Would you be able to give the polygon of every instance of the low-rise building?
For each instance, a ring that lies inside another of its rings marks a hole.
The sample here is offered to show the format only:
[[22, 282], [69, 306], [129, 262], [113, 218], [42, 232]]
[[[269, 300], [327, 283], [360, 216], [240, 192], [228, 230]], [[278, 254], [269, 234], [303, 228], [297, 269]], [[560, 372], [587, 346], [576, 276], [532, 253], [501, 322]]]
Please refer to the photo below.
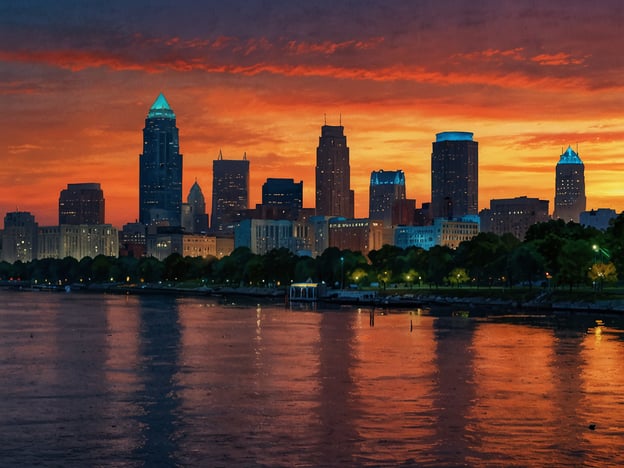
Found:
[[454, 249], [458, 247], [461, 242], [469, 240], [479, 234], [479, 224], [477, 216], [466, 216], [462, 218], [451, 220], [443, 218], [435, 218], [433, 225], [425, 226], [398, 226], [394, 228], [394, 245], [403, 249], [414, 246], [427, 250], [436, 245], [446, 246]]
[[82, 224], [80, 225], [67, 225], [40, 227], [38, 231], [38, 251], [37, 258], [59, 258], [72, 257], [79, 260], [85, 257], [93, 258], [99, 255], [118, 257], [119, 251], [119, 239], [117, 229], [109, 224]]
[[617, 217], [616, 210], [604, 208], [600, 208], [596, 210], [585, 211], [580, 213], [580, 224], [587, 227], [593, 227], [600, 230], [605, 231], [609, 226], [611, 220]]

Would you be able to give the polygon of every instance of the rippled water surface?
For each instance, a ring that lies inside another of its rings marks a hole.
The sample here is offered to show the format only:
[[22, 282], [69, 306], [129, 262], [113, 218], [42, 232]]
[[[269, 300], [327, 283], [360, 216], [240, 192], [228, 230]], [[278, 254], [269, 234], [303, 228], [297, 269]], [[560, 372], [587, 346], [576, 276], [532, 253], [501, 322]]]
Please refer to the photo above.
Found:
[[31, 292], [0, 292], [0, 466], [419, 466], [624, 466], [624, 339], [622, 319], [615, 317], [563, 317], [489, 316], [476, 312], [467, 317], [427, 311], [376, 311], [372, 327], [369, 309], [291, 310], [279, 305], [245, 306], [221, 305], [215, 299], [121, 296]]

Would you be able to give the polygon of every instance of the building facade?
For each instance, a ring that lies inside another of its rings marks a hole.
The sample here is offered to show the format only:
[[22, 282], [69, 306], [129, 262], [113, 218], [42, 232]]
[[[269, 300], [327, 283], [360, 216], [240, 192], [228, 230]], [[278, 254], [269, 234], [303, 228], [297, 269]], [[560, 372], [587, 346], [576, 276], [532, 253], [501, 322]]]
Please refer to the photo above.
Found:
[[303, 181], [295, 183], [293, 179], [279, 178], [268, 178], [262, 187], [262, 205], [275, 207], [280, 210], [280, 215], [282, 219], [296, 220], [303, 206]]
[[479, 231], [479, 222], [477, 216], [468, 216], [463, 218], [451, 220], [440, 218], [433, 219], [433, 225], [423, 226], [399, 226], [394, 228], [394, 245], [401, 248], [405, 249], [413, 246], [428, 250], [436, 245], [446, 246], [454, 249], [458, 247], [461, 242], [469, 240], [478, 235]]
[[77, 184], [68, 184], [67, 188], [62, 190], [59, 197], [59, 225], [66, 224], [74, 225], [81, 224], [105, 224], [105, 201], [103, 192], [99, 183], [79, 183]]
[[233, 236], [235, 225], [240, 222], [243, 211], [249, 209], [249, 169], [250, 165], [245, 153], [242, 160], [225, 160], [220, 150], [218, 159], [213, 161], [213, 176], [212, 207], [210, 231], [215, 236]]
[[328, 222], [328, 231], [329, 247], [335, 247], [341, 250], [349, 250], [367, 255], [371, 250], [380, 250], [384, 243], [384, 227], [383, 222], [369, 219], [357, 219], [331, 218]]
[[478, 214], [478, 142], [473, 140], [473, 133], [467, 132], [444, 132], [436, 134], [431, 157], [431, 218], [445, 218], [449, 219]]
[[349, 151], [343, 126], [332, 126], [324, 125], [321, 129], [317, 151], [316, 165], [315, 169], [316, 173], [316, 214], [320, 216], [338, 216], [348, 218], [354, 218], [354, 193], [350, 187], [350, 174]]
[[46, 227], [40, 227], [38, 231], [38, 258], [51, 258], [62, 259], [66, 257], [72, 257], [79, 260], [85, 257], [94, 258], [99, 255], [117, 257], [119, 253], [119, 238], [117, 229], [109, 224], [84, 225], [66, 225]]
[[537, 223], [549, 221], [549, 201], [523, 196], [509, 199], [494, 199], [490, 200], [490, 209], [480, 211], [481, 230], [484, 232], [491, 232], [500, 235], [507, 233], [514, 235], [518, 240], [524, 240], [525, 235], [529, 227]]
[[21, 212], [18, 211], [6, 213], [4, 220], [4, 229], [1, 233], [2, 248], [1, 253], [1, 260], [11, 263], [18, 261], [27, 262], [37, 258], [38, 232], [38, 226], [33, 215], [28, 212]]
[[567, 222], [572, 221], [579, 223], [580, 213], [586, 210], [585, 180], [584, 175], [584, 165], [578, 154], [568, 146], [567, 150], [562, 153], [556, 167], [555, 196], [555, 203], [553, 217], [555, 219], [561, 219]]
[[606, 208], [600, 208], [596, 210], [585, 211], [580, 213], [580, 224], [587, 227], [593, 227], [599, 230], [606, 231], [610, 224], [611, 220], [617, 217], [617, 214], [615, 210]]
[[289, 220], [249, 219], [243, 219], [236, 228], [234, 242], [235, 248], [242, 247], [248, 247], [255, 255], [264, 255], [274, 249], [285, 248], [293, 252], [296, 252], [296, 244], [293, 235], [293, 222]]
[[405, 176], [402, 170], [390, 171], [379, 170], [379, 171], [371, 171], [369, 193], [369, 219], [383, 221], [385, 226], [392, 226], [394, 221], [393, 216], [393, 207], [400, 204], [406, 197]]
[[140, 156], [139, 169], [139, 221], [144, 225], [157, 224], [166, 224], [172, 226], [180, 226], [181, 220], [183, 158], [179, 151], [179, 137], [176, 125], [176, 115], [170, 107], [163, 94], [160, 94], [148, 112], [143, 131], [143, 152]]

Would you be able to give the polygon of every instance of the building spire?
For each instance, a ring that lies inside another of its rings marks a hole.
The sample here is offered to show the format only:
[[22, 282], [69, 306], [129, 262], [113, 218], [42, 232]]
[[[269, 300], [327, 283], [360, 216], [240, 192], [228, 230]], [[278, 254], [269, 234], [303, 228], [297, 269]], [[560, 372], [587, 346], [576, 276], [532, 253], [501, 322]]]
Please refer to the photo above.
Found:
[[243, 158], [243, 160], [247, 160], [247, 156], [245, 151], [244, 153]]
[[223, 159], [222, 150], [220, 149], [219, 151], [218, 160], [222, 160]]
[[161, 92], [154, 102], [150, 109], [148, 114], [148, 118], [162, 117], [171, 118], [175, 118], [175, 114], [171, 108], [165, 97]]

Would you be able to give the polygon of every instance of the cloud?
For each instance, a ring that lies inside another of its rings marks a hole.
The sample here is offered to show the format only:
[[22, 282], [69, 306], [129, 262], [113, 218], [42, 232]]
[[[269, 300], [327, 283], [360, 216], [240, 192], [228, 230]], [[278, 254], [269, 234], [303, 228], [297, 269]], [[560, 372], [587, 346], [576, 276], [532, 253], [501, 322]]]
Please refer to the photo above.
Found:
[[38, 145], [31, 144], [25, 143], [27, 144], [13, 145], [9, 145], [7, 148], [8, 153], [15, 155], [43, 149], [43, 147]]
[[561, 52], [560, 53], [550, 54], [542, 54], [532, 57], [531, 61], [535, 62], [541, 65], [553, 66], [570, 65], [580, 65], [584, 63], [587, 57], [578, 57], [576, 58], [569, 54]]

